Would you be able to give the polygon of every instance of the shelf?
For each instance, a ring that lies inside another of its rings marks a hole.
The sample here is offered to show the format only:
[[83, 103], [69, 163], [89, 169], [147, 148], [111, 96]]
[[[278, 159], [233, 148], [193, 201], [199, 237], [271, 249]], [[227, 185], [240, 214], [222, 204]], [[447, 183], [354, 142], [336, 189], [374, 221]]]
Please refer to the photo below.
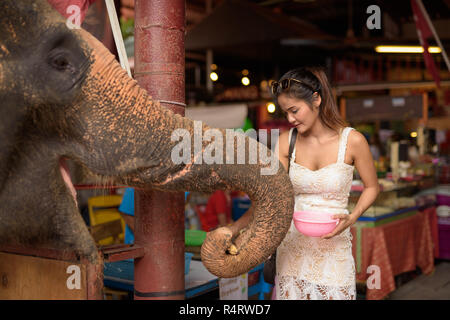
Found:
[[120, 244], [116, 245], [106, 246], [99, 248], [104, 257], [104, 262], [113, 262], [143, 257], [145, 253], [145, 249], [143, 247], [133, 244], [134, 245], [124, 244]]

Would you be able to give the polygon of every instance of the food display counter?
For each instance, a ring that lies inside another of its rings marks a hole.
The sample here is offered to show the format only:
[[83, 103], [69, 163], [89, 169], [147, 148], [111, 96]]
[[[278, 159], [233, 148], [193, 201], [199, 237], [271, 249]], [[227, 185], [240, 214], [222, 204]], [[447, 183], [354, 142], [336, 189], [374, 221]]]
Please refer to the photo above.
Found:
[[[414, 271], [418, 266], [423, 274], [430, 274], [434, 267], [434, 258], [439, 256], [439, 248], [435, 196], [424, 192], [423, 189], [432, 186], [434, 182], [433, 176], [407, 180], [403, 179], [395, 183], [388, 179], [379, 179], [381, 191], [375, 202], [358, 220], [351, 228], [353, 239], [353, 254], [355, 259], [356, 275], [357, 282], [366, 284], [366, 299], [374, 300], [386, 298], [389, 293], [396, 289], [395, 282], [395, 276], [405, 272]], [[354, 207], [362, 191], [360, 181], [356, 180], [349, 199], [349, 212]]]

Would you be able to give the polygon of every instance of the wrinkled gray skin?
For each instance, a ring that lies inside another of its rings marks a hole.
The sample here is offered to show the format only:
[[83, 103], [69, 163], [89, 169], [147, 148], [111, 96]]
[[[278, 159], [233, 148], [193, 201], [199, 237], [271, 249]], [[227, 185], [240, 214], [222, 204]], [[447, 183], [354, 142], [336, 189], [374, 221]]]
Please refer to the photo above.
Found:
[[[246, 272], [266, 259], [282, 241], [290, 225], [293, 209], [293, 188], [287, 175], [280, 163], [277, 174], [262, 176], [261, 168], [269, 166], [260, 163], [240, 165], [201, 164], [175, 165], [171, 160], [171, 150], [179, 141], [171, 141], [171, 133], [178, 128], [187, 129], [192, 137], [194, 130], [193, 122], [171, 112], [154, 101], [126, 73], [102, 44], [84, 30], [71, 30], [66, 27], [65, 20], [44, 1], [24, 1], [2, 0], [0, 6], [0, 244], [19, 244], [73, 250], [95, 262], [98, 256], [98, 251], [80, 215], [69, 187], [62, 178], [60, 164], [63, 159], [68, 158], [99, 176], [117, 183], [169, 191], [193, 191], [210, 192], [217, 189], [241, 190], [249, 195], [253, 204], [253, 217], [247, 227], [238, 222], [229, 228], [221, 228], [208, 234], [202, 249], [202, 261], [210, 271], [220, 277], [232, 277]], [[227, 250], [233, 242], [239, 252], [232, 256]], [[246, 162], [250, 158], [246, 147]], [[192, 159], [200, 155], [191, 154]], [[204, 141], [203, 149], [209, 144]]]

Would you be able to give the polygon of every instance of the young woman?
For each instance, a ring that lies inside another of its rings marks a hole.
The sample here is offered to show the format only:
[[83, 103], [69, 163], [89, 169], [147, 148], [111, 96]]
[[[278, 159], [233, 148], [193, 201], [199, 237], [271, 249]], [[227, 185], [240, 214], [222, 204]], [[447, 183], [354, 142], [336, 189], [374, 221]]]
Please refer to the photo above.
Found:
[[[323, 70], [316, 68], [299, 68], [288, 72], [277, 82], [272, 83], [272, 92], [278, 105], [286, 115], [287, 119], [298, 131], [295, 147], [291, 159], [287, 159], [292, 129], [280, 135], [278, 143], [278, 158], [286, 169], [290, 160], [290, 176], [295, 192], [295, 211], [305, 210], [334, 213], [339, 222], [334, 231], [320, 238], [310, 237], [300, 234], [292, 223], [287, 235], [277, 250], [277, 259], [275, 288], [277, 299], [356, 299], [355, 274], [355, 266], [352, 254], [350, 227], [376, 199], [379, 190], [374, 162], [367, 142], [364, 136], [355, 130], [346, 126], [338, 111], [329, 83]], [[347, 210], [348, 198], [351, 187], [354, 167], [358, 170], [365, 187], [355, 207], [350, 214]]]

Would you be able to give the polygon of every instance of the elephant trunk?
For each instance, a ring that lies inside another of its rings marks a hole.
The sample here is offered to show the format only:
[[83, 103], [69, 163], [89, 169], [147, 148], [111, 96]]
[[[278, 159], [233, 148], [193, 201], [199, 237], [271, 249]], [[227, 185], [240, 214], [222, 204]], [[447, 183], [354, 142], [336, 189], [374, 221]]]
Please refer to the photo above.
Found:
[[[249, 196], [252, 202], [252, 218], [246, 227], [239, 221], [229, 227], [223, 227], [208, 233], [201, 251], [202, 262], [210, 272], [222, 278], [234, 277], [247, 272], [267, 259], [269, 255], [273, 253], [282, 241], [290, 226], [294, 205], [294, 194], [292, 185], [288, 176], [278, 159], [272, 153], [270, 157], [265, 157], [270, 153], [266, 146], [243, 134], [230, 129], [214, 129], [194, 121], [183, 118], [183, 129], [187, 130], [185, 137], [190, 137], [187, 143], [178, 142], [178, 146], [173, 144], [174, 134], [169, 141], [164, 141], [164, 145], [171, 146], [170, 161], [173, 165], [165, 169], [164, 179], [153, 180], [153, 186], [162, 189], [199, 191], [208, 193], [218, 189], [243, 191]], [[179, 145], [191, 146], [190, 152], [189, 163], [179, 164], [177, 157], [180, 151]], [[229, 251], [233, 244], [237, 252]], [[179, 125], [170, 129], [175, 131]]]
[[[266, 259], [282, 241], [290, 225], [294, 206], [294, 192], [289, 177], [277, 158], [271, 155], [267, 147], [242, 133], [229, 130], [211, 128], [201, 123], [175, 114], [149, 97], [146, 91], [137, 86], [136, 81], [129, 78], [109, 52], [87, 33], [82, 35], [92, 50], [92, 66], [84, 91], [90, 97], [93, 113], [102, 117], [98, 120], [89, 118], [87, 128], [91, 127], [89, 123], [95, 121], [103, 121], [103, 134], [88, 130], [83, 135], [90, 145], [89, 150], [114, 150], [114, 153], [102, 158], [108, 162], [108, 168], [97, 167], [99, 172], [106, 175], [108, 170], [115, 175], [120, 172], [119, 181], [137, 187], [152, 187], [158, 189], [172, 191], [196, 191], [209, 193], [218, 189], [237, 190], [247, 193], [252, 202], [253, 217], [247, 228], [241, 229], [238, 223], [230, 227], [220, 228], [209, 233], [202, 247], [202, 261], [210, 272], [222, 278], [232, 277], [245, 273]], [[236, 254], [230, 254], [228, 250], [233, 243], [237, 250]], [[97, 138], [109, 134], [115, 139], [107, 140]], [[100, 106], [101, 110], [94, 110]], [[87, 157], [92, 160], [91, 154]]]
[[[252, 201], [252, 219], [247, 227], [241, 228], [239, 221], [230, 227], [221, 228], [208, 233], [201, 252], [202, 262], [210, 272], [222, 278], [234, 277], [247, 272], [252, 268], [264, 261], [274, 252], [283, 239], [289, 228], [294, 210], [294, 192], [289, 177], [274, 153], [264, 159], [261, 155], [267, 155], [271, 153], [266, 146], [240, 132], [211, 128], [196, 121], [181, 117], [162, 107], [156, 105], [150, 109], [159, 116], [161, 123], [156, 124], [157, 131], [151, 139], [159, 146], [157, 159], [153, 158], [151, 162], [157, 164], [142, 172], [135, 181], [141, 181], [158, 189], [176, 191], [195, 191], [210, 193], [216, 190], [238, 190], [246, 193]], [[232, 255], [228, 250], [234, 244], [238, 252]], [[181, 155], [190, 155], [182, 161]]]
[[[240, 176], [243, 180], [248, 179], [248, 185], [236, 184], [247, 192], [252, 200], [253, 216], [248, 226], [241, 230], [232, 226], [228, 228], [220, 228], [208, 234], [201, 251], [202, 260], [207, 269], [212, 273], [224, 278], [233, 277], [247, 272], [254, 267], [263, 262], [274, 252], [283, 239], [289, 228], [294, 208], [292, 187], [288, 177], [284, 172], [277, 175], [261, 177], [245, 175], [246, 169], [241, 169]], [[237, 250], [234, 254], [229, 249], [233, 242]]]

